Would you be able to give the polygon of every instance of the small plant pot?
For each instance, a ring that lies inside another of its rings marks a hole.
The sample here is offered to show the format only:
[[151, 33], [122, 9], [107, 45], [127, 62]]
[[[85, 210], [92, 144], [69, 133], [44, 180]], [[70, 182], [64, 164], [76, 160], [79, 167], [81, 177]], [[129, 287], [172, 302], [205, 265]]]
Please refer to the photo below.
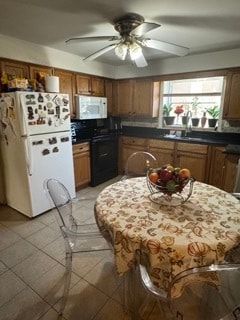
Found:
[[210, 119], [208, 119], [208, 123], [209, 127], [216, 127], [216, 126], [218, 119], [212, 118]]
[[164, 119], [166, 125], [173, 125], [174, 123], [175, 117], [173, 116], [165, 116]]
[[185, 125], [186, 125], [187, 117], [188, 116], [182, 116], [182, 124]]
[[199, 126], [199, 120], [201, 119], [197, 118], [193, 118], [191, 119], [192, 123], [192, 126], [197, 127]]

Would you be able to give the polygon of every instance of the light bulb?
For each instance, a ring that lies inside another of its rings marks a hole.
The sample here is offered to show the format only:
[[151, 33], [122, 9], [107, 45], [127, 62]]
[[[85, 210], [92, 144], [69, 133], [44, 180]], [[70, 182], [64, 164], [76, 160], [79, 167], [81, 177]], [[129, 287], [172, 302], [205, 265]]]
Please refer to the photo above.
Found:
[[125, 60], [127, 53], [128, 48], [126, 44], [122, 43], [119, 43], [115, 48], [115, 53], [121, 60]]
[[131, 44], [129, 48], [129, 49], [131, 60], [134, 60], [140, 57], [142, 53], [142, 48], [135, 42]]

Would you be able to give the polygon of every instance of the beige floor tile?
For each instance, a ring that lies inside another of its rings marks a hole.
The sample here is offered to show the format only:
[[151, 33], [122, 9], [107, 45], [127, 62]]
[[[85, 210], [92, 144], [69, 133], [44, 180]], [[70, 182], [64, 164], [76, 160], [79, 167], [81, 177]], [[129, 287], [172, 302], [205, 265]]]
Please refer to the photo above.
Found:
[[1, 260], [0, 262], [0, 275], [7, 271], [8, 269], [8, 268]]
[[46, 226], [42, 223], [36, 220], [33, 220], [29, 219], [24, 221], [20, 220], [20, 221], [17, 220], [5, 221], [4, 224], [6, 226], [14, 232], [23, 238], [25, 238], [39, 230], [45, 227]]
[[125, 313], [121, 305], [115, 301], [111, 299], [106, 304], [94, 318], [94, 320], [131, 320], [131, 316]]
[[14, 267], [13, 270], [17, 275], [27, 283], [30, 285], [38, 279], [46, 272], [55, 266], [56, 266], [57, 262], [53, 259], [44, 253], [40, 251], [38, 251], [38, 252], [32, 255]]
[[28, 237], [26, 239], [30, 242], [35, 246], [41, 249], [61, 236], [58, 231], [54, 230], [54, 229], [47, 226], [37, 231]]
[[27, 241], [23, 239], [20, 239], [19, 241], [15, 243], [11, 246], [0, 252], [1, 258], [2, 261], [10, 268], [16, 265], [33, 254], [37, 252], [37, 248]]
[[51, 309], [47, 311], [44, 315], [39, 318], [38, 320], [64, 320], [67, 319], [62, 316], [59, 316], [57, 312], [57, 311], [52, 308]]
[[59, 262], [63, 262], [65, 257], [65, 247], [63, 238], [62, 236], [58, 238], [51, 243], [45, 246], [42, 250], [43, 251], [50, 256]]
[[119, 285], [120, 285], [120, 281], [119, 277], [116, 272], [115, 266], [113, 262], [113, 258], [112, 256], [112, 261], [105, 260], [105, 259], [100, 261], [84, 278], [84, 279], [92, 284], [97, 288], [102, 291], [107, 295], [111, 297], [116, 290]]
[[75, 254], [73, 257], [73, 261], [72, 265], [73, 271], [74, 272], [81, 277], [83, 277], [87, 274], [103, 259], [102, 252], [85, 252], [87, 253], [83, 253]]
[[[84, 280], [82, 279], [70, 290], [65, 310], [64, 309], [63, 316], [68, 320], [89, 320], [93, 319], [107, 301], [109, 298], [100, 291]], [[58, 303], [55, 307], [58, 309], [59, 305]]]
[[16, 295], [10, 301], [3, 305], [0, 309], [0, 320], [38, 320], [41, 315], [45, 314], [50, 307], [33, 291], [29, 288], [27, 288], [22, 291]]
[[6, 248], [7, 248], [21, 239], [20, 236], [15, 233], [6, 227], [4, 225], [0, 224], [0, 251]]
[[[45, 273], [38, 279], [32, 283], [31, 284], [31, 288], [41, 296], [46, 302], [52, 306], [56, 304], [59, 299], [61, 299], [63, 294], [64, 280], [65, 267], [60, 264], [58, 264]], [[72, 274], [71, 279], [71, 283], [70, 288], [74, 286], [79, 280], [80, 282], [80, 277], [74, 274]]]
[[0, 307], [10, 300], [16, 295], [20, 292], [24, 290], [26, 288], [26, 284], [22, 281], [10, 270], [9, 270], [0, 276]]
[[52, 210], [49, 211], [44, 213], [34, 218], [34, 220], [38, 221], [46, 225], [48, 225], [52, 223], [55, 219], [55, 218], [54, 214]]

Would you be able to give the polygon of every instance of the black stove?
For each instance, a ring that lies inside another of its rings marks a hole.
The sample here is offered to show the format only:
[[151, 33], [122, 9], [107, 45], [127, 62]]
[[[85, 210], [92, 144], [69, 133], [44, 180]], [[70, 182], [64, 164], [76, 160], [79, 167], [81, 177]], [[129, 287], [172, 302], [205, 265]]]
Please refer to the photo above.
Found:
[[90, 145], [90, 153], [91, 175], [91, 180], [90, 185], [94, 187], [104, 182], [117, 176], [118, 174], [118, 142], [119, 132], [114, 130], [109, 130], [102, 122], [98, 123], [95, 121], [88, 120], [84, 121], [77, 121], [71, 123], [72, 142], [74, 144], [79, 143], [85, 141], [89, 141]]

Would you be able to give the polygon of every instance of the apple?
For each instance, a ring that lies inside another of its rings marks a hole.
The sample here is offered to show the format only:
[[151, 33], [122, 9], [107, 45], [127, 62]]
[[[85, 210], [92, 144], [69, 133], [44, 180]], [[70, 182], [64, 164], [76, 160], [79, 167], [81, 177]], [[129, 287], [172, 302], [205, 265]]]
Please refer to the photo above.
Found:
[[163, 181], [168, 181], [172, 179], [172, 172], [167, 170], [168, 169], [163, 169], [159, 174], [159, 179]]

